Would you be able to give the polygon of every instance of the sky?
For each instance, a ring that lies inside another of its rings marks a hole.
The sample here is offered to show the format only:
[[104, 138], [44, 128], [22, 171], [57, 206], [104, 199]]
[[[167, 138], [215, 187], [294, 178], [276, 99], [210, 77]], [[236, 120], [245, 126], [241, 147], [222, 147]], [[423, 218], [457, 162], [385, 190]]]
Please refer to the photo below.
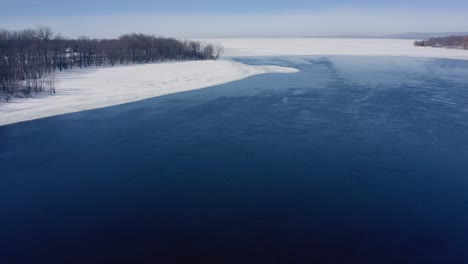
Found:
[[113, 38], [125, 33], [136, 32], [182, 38], [232, 37], [321, 37], [344, 36], [377, 36], [397, 34], [409, 32], [468, 32], [468, 0], [450, 0], [384, 0], [314, 0], [170, 0], [126, 0], [0, 0], [0, 28], [11, 29], [33, 28], [39, 26], [47, 26], [66, 37], [88, 36], [98, 38]]

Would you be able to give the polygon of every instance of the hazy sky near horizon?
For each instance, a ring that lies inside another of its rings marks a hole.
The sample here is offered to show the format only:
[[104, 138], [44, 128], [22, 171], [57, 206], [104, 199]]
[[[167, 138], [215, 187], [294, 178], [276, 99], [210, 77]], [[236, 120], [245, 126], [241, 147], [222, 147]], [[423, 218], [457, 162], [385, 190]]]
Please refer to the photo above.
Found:
[[391, 1], [373, 0], [356, 0], [352, 1], [338, 0], [233, 0], [228, 1], [216, 0], [174, 0], [170, 1], [152, 0], [81, 0], [77, 1], [57, 0], [0, 0], [0, 28], [19, 29], [39, 26], [47, 26], [67, 37], [74, 37], [84, 35], [100, 38], [115, 37], [123, 33], [137, 32], [177, 37], [293, 37], [318, 36], [372, 36], [413, 32], [468, 32], [468, 1], [452, 0], [437, 1], [433, 0], [395, 0]]

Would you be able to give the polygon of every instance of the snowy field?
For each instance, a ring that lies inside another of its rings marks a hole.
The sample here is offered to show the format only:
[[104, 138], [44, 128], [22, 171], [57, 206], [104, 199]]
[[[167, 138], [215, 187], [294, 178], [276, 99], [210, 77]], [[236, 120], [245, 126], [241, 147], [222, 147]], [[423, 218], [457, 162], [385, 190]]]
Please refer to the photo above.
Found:
[[[163, 95], [213, 86], [259, 74], [270, 73], [294, 73], [297, 69], [273, 66], [251, 66], [226, 60], [213, 61], [182, 62], [98, 68], [84, 70], [78, 69], [68, 72], [57, 74], [56, 94], [34, 98], [17, 100], [11, 103], [0, 103], [0, 125], [3, 125], [57, 115], [93, 109], [137, 101]], [[413, 41], [407, 40], [373, 39], [309, 39], [305, 38], [295, 39], [208, 39], [209, 42], [221, 42], [225, 47], [225, 57], [295, 55], [348, 55], [371, 56], [401, 56], [439, 58], [460, 59], [468, 60], [468, 51], [437, 48], [413, 47]]]
[[251, 39], [240, 39], [232, 38], [230, 39], [206, 39], [207, 42], [219, 42], [223, 44], [225, 48], [225, 57], [264, 56], [293, 55], [345, 55], [368, 56], [399, 56], [414, 57], [437, 58], [459, 59], [468, 60], [468, 51], [451, 49], [426, 47], [415, 47], [412, 40], [384, 39], [357, 39], [345, 38], [341, 39], [313, 38], [279, 38], [271, 39], [267, 38]]

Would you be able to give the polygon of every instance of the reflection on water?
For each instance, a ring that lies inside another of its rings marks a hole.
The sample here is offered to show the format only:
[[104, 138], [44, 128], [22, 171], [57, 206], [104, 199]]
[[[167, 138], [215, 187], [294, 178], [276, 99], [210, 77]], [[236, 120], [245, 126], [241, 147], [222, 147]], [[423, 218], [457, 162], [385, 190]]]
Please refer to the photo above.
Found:
[[468, 61], [373, 57], [277, 57], [241, 59], [245, 63], [258, 64], [266, 63], [299, 68], [300, 73], [257, 76], [244, 80], [211, 88], [161, 97], [140, 102], [0, 127], [0, 263], [90, 263], [94, 262], [173, 263], [248, 263], [443, 263], [463, 263], [468, 261], [468, 112]]

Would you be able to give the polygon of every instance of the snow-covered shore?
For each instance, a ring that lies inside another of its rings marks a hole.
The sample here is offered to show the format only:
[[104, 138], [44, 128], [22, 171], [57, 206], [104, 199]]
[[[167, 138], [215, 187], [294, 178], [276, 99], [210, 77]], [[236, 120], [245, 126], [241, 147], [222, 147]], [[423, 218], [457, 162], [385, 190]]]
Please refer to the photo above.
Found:
[[87, 70], [78, 69], [56, 75], [56, 87], [57, 93], [53, 95], [27, 99], [22, 99], [7, 103], [0, 103], [0, 125], [4, 125], [23, 121], [93, 109], [137, 101], [163, 95], [208, 87], [242, 79], [250, 76], [267, 73], [290, 73], [297, 72], [296, 69], [274, 66], [252, 66], [230, 61], [223, 60], [219, 61], [198, 61], [152, 64], [115, 67], [95, 68]]
[[[295, 73], [297, 69], [273, 66], [252, 66], [230, 61], [222, 60], [220, 61], [207, 61], [185, 62], [153, 64], [102, 68], [96, 68], [89, 70], [75, 70], [58, 74], [56, 78], [57, 82], [57, 94], [35, 98], [18, 100], [11, 103], [0, 103], [0, 125], [3, 125], [45, 117], [93, 109], [137, 101], [153, 97], [217, 85], [264, 73]], [[385, 56], [398, 56], [457, 59], [468, 60], [468, 51], [437, 48], [413, 47], [413, 40], [371, 39], [278, 38], [272, 39], [265, 38], [257, 39], [236, 39], [205, 39], [209, 42], [221, 42], [225, 48], [225, 57], [262, 56], [326, 55]]]

